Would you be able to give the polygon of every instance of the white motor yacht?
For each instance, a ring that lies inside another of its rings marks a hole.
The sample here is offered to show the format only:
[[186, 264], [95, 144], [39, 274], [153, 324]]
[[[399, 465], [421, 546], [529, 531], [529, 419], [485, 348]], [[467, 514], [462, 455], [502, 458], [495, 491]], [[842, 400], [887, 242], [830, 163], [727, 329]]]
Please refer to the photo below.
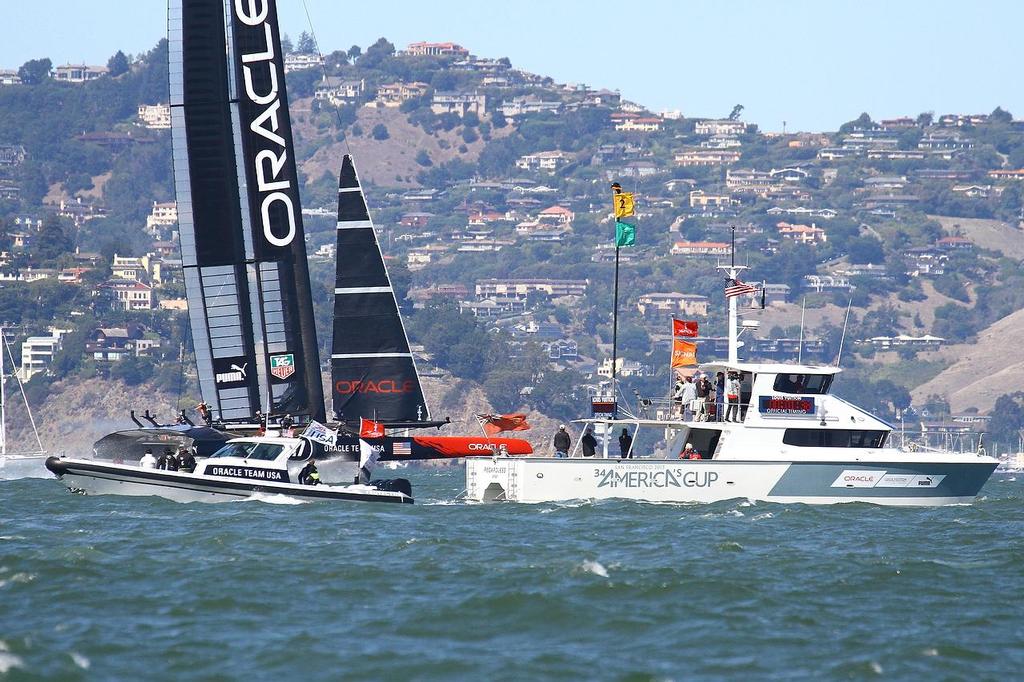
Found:
[[[889, 441], [894, 427], [830, 392], [839, 368], [834, 366], [741, 362], [736, 297], [729, 299], [729, 360], [705, 364], [699, 368], [713, 377], [718, 372], [738, 374], [741, 390], [733, 421], [699, 421], [674, 414], [654, 419], [606, 416], [577, 420], [596, 435], [600, 446], [594, 457], [582, 457], [578, 448], [568, 458], [538, 457], [496, 457], [466, 461], [467, 499], [481, 501], [545, 502], [578, 499], [620, 498], [656, 502], [703, 503], [737, 498], [790, 503], [866, 502], [889, 505], [939, 505], [972, 503], [999, 462], [983, 454], [966, 454], [920, 448], [902, 450]], [[653, 428], [665, 433], [668, 454], [654, 455], [630, 451], [626, 457], [609, 453], [609, 443], [625, 427], [632, 433]], [[741, 267], [725, 267], [734, 281]]]

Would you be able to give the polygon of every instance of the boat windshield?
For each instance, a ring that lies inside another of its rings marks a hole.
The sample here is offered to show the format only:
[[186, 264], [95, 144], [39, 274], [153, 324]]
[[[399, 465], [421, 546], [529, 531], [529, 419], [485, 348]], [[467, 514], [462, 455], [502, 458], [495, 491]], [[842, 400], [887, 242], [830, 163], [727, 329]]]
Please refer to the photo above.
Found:
[[775, 379], [773, 387], [775, 391], [783, 393], [794, 394], [827, 394], [833, 379], [833, 375], [825, 374], [778, 374]]
[[247, 442], [233, 442], [226, 445], [212, 455], [213, 458], [232, 457], [271, 461], [276, 459], [283, 451], [283, 446], [278, 444]]

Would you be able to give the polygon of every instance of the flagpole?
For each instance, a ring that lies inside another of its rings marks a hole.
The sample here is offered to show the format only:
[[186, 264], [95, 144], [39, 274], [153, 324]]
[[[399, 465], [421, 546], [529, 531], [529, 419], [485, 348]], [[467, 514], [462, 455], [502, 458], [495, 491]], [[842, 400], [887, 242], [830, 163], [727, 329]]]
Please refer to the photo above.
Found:
[[611, 384], [613, 408], [613, 418], [617, 418], [617, 392], [616, 388], [617, 374], [617, 322], [619, 302], [619, 280], [620, 248], [616, 239], [615, 259], [615, 263], [613, 303], [613, 334], [612, 355], [611, 378]]

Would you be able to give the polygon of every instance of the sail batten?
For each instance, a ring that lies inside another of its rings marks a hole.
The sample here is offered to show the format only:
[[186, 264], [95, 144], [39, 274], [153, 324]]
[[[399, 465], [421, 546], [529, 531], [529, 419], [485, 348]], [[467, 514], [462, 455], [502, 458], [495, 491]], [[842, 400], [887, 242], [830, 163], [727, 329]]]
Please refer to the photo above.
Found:
[[414, 422], [428, 420], [429, 414], [391, 280], [388, 274], [351, 156], [345, 154], [339, 176], [338, 213], [334, 322], [331, 358], [332, 376], [332, 401], [335, 414], [340, 420], [351, 423], [366, 418], [390, 422]]
[[216, 416], [229, 420], [250, 418], [258, 412], [303, 415], [323, 420], [324, 405], [292, 140], [275, 1], [252, 3], [217, 0], [171, 0], [169, 7], [172, 139], [182, 256], [191, 327], [202, 395]]

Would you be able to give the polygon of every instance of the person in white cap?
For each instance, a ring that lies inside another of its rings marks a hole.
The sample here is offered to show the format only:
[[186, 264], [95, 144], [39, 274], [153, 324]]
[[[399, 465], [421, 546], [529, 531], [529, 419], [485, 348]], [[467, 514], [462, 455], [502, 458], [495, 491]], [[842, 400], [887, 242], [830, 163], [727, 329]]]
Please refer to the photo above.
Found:
[[555, 456], [558, 458], [567, 458], [571, 445], [571, 439], [564, 424], [559, 426], [559, 429], [555, 435], [553, 440], [553, 444], [555, 451]]

